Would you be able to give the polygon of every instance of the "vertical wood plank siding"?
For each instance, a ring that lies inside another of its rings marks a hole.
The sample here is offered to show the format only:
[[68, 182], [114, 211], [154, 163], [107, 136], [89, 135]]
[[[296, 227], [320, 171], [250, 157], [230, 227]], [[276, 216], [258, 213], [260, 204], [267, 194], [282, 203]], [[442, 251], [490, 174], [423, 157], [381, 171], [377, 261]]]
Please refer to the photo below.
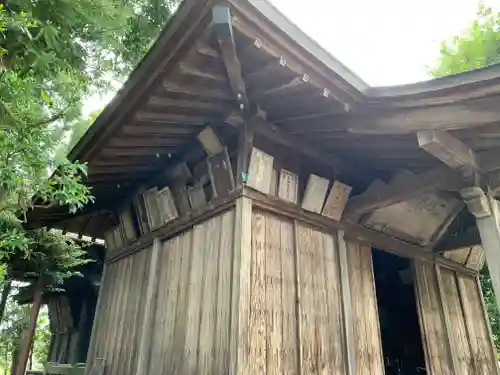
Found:
[[351, 295], [352, 309], [352, 319], [354, 331], [354, 341], [356, 350], [355, 357], [356, 362], [355, 366], [356, 370], [356, 375], [383, 375], [384, 371], [379, 322], [374, 280], [371, 248], [366, 245], [355, 242], [347, 242], [347, 257]]
[[[156, 267], [151, 261], [152, 249], [146, 249], [107, 266], [89, 362], [103, 357], [107, 364], [107, 375], [134, 375], [139, 354], [146, 356], [139, 372], [163, 375], [228, 374], [345, 375], [347, 371], [345, 328], [338, 242], [336, 233], [327, 233], [304, 224], [252, 209], [251, 202], [240, 201], [235, 209], [212, 218], [162, 243], [155, 257]], [[353, 317], [351, 326], [356, 349], [351, 353], [356, 362], [356, 375], [383, 375], [380, 337], [370, 247], [348, 242], [347, 263], [351, 287]], [[151, 332], [147, 346], [141, 343], [141, 328], [145, 317]], [[143, 315], [146, 295], [152, 296], [150, 316]], [[156, 270], [152, 279], [153, 291], [147, 289], [150, 270]]]
[[428, 373], [432, 375], [448, 374], [453, 375], [498, 375], [498, 369], [493, 348], [487, 319], [484, 310], [478, 280], [467, 275], [441, 267], [430, 264], [415, 262], [416, 291], [419, 303], [419, 309]]
[[97, 357], [106, 359], [108, 374], [115, 374], [121, 373], [125, 374], [135, 371], [139, 347], [140, 331], [143, 313], [149, 270], [149, 264], [151, 253], [151, 248], [133, 255], [119, 262], [107, 265], [102, 284], [102, 290], [92, 336], [92, 341], [87, 362], [91, 365]]
[[[236, 203], [236, 209], [216, 216], [162, 243], [157, 240], [155, 250], [149, 248], [106, 266], [88, 356], [89, 369], [96, 358], [104, 358], [107, 364], [107, 375], [133, 375], [137, 373], [167, 375], [229, 374], [246, 375], [262, 374], [277, 375], [384, 375], [384, 370], [370, 246], [347, 240], [335, 233], [326, 233], [300, 221], [295, 221], [253, 208], [250, 200], [243, 198]], [[415, 287], [425, 356], [429, 375], [498, 375], [489, 328], [477, 279], [428, 263], [414, 262]], [[147, 345], [141, 340], [143, 329], [147, 329]], [[347, 333], [353, 345], [347, 346]]]

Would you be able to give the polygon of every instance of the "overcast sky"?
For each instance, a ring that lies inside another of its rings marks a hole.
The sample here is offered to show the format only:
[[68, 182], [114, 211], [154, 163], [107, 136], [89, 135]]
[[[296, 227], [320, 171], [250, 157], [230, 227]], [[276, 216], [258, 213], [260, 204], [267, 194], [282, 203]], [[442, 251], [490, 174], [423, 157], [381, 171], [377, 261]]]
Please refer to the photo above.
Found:
[[[408, 83], [427, 79], [426, 66], [436, 61], [439, 51], [439, 42], [448, 37], [457, 35], [471, 24], [474, 19], [478, 4], [478, 0], [269, 0], [298, 26], [334, 56], [369, 84], [380, 86]], [[500, 0], [488, 0], [483, 3], [491, 5], [496, 9], [500, 9]]]

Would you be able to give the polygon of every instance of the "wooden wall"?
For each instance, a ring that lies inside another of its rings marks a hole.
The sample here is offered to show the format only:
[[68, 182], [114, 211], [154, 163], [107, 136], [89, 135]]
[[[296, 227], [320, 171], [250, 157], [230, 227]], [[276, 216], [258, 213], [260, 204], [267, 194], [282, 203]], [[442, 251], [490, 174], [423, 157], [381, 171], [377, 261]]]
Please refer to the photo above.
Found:
[[206, 221], [161, 244], [157, 255], [152, 247], [108, 265], [105, 272], [95, 326], [93, 332], [93, 341], [88, 360], [88, 372], [96, 358], [105, 358], [107, 375], [116, 374], [124, 375], [140, 373], [145, 374], [219, 374], [228, 372], [229, 352], [230, 306], [234, 211], [229, 211]]
[[249, 292], [241, 295], [240, 306], [250, 306], [249, 311], [240, 308], [238, 374], [348, 374], [347, 335], [354, 336], [353, 355], [355, 374], [383, 375], [382, 356], [370, 248], [352, 243], [348, 244], [347, 267], [350, 277], [345, 283], [352, 285], [350, 309], [354, 315], [347, 327], [343, 306], [345, 302], [341, 282], [341, 263], [337, 233], [327, 233], [297, 221], [293, 221], [260, 211], [253, 211], [252, 216], [251, 257], [242, 257], [241, 272], [251, 275], [248, 279], [249, 289], [240, 284], [241, 290]]
[[428, 372], [432, 375], [494, 375], [498, 374], [497, 362], [495, 357], [479, 284], [478, 279], [435, 265], [416, 262], [414, 267], [416, 284], [416, 292], [419, 305], [419, 312]]
[[[306, 224], [261, 211], [251, 211], [248, 221], [238, 219], [238, 208], [214, 217], [175, 237], [108, 265], [105, 273], [89, 357], [89, 370], [96, 358], [104, 358], [107, 364], [107, 374], [229, 374], [233, 363], [236, 374], [286, 374], [317, 375], [321, 374], [382, 375], [382, 356], [370, 248], [353, 242], [343, 243], [348, 255], [341, 260], [339, 235], [314, 228]], [[235, 253], [237, 233], [244, 231], [251, 235], [247, 246], [240, 247], [241, 253]], [[352, 358], [355, 366], [349, 371], [347, 351], [348, 335], [352, 340]], [[348, 278], [342, 282], [341, 262], [348, 271]], [[352, 311], [351, 319], [346, 320], [346, 310]], [[235, 223], [243, 223], [240, 231], [236, 230]], [[233, 349], [230, 340], [237, 340]], [[241, 281], [235, 282], [235, 274]]]
[[93, 327], [91, 343], [87, 359], [87, 364], [93, 364], [95, 359], [100, 358], [105, 359], [107, 370], [106, 374], [132, 374], [135, 370], [139, 353], [139, 342], [146, 298], [146, 293], [149, 276], [150, 263], [152, 251], [148, 248], [124, 259], [106, 266], [101, 285], [101, 290]]

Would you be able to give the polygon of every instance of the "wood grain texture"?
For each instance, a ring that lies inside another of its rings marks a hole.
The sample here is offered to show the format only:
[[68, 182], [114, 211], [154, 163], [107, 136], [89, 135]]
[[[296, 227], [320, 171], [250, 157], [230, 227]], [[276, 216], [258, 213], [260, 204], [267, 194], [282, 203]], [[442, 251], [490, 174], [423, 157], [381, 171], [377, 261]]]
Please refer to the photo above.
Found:
[[323, 209], [322, 214], [326, 216], [336, 220], [340, 220], [352, 189], [353, 188], [336, 180], [333, 184]]
[[130, 373], [135, 372], [139, 355], [140, 339], [140, 333], [143, 329], [142, 324], [146, 302], [147, 286], [149, 279], [151, 248], [120, 261], [106, 266], [106, 273], [101, 286], [100, 300], [92, 335], [92, 342], [87, 361], [87, 374], [94, 362], [101, 358], [105, 359], [108, 373]]
[[96, 319], [95, 343], [89, 356], [92, 362], [97, 358], [106, 358], [107, 372], [128, 375], [151, 373], [162, 375], [199, 374], [219, 374], [228, 372], [231, 310], [231, 285], [234, 226], [234, 209], [213, 217], [161, 243], [157, 258], [152, 257], [150, 248], [108, 265], [98, 315]]
[[498, 365], [493, 353], [491, 339], [481, 300], [480, 289], [477, 283], [477, 279], [466, 276], [458, 276], [458, 286], [461, 297], [465, 319], [465, 324], [467, 328], [472, 356], [473, 367], [476, 374], [498, 374]]
[[309, 177], [307, 185], [302, 202], [302, 208], [313, 212], [320, 213], [323, 207], [323, 205], [328, 188], [329, 184], [329, 180], [313, 174], [312, 173]]
[[444, 314], [450, 339], [450, 346], [454, 361], [455, 375], [466, 375], [474, 373], [473, 364], [469, 342], [463, 314], [459, 291], [458, 290], [455, 272], [439, 267], [439, 272], [441, 281], [440, 286], [443, 303]]
[[260, 150], [253, 148], [251, 154], [250, 158], [250, 162], [248, 170], [248, 174], [247, 185], [252, 188], [265, 194], [269, 194], [271, 186], [271, 178], [274, 159], [272, 156], [267, 154]]
[[438, 284], [435, 266], [431, 264], [415, 261], [414, 266], [417, 299], [419, 307], [419, 315], [424, 346], [424, 352], [426, 356], [427, 371], [431, 375], [454, 375], [453, 366], [444, 318], [442, 304], [438, 288]]
[[352, 314], [354, 333], [354, 339], [356, 351], [356, 375], [380, 375], [384, 374], [383, 357], [380, 338], [380, 331], [374, 281], [371, 248], [366, 245], [349, 241], [347, 244], [347, 261], [349, 269], [349, 281], [351, 290]]
[[295, 203], [295, 205], [298, 201], [298, 190], [299, 178], [296, 174], [284, 169], [281, 169], [279, 177], [278, 196], [282, 199], [288, 202]]

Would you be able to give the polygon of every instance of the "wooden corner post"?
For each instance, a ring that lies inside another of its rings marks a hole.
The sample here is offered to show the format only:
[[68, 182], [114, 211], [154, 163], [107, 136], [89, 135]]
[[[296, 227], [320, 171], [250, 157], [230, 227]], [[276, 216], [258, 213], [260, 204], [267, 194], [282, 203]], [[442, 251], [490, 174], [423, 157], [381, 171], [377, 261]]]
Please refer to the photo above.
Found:
[[477, 187], [470, 187], [462, 190], [461, 195], [467, 205], [468, 209], [475, 217], [490, 274], [492, 282], [497, 305], [500, 309], [500, 217], [499, 202], [495, 199], [485, 194], [481, 188]]

